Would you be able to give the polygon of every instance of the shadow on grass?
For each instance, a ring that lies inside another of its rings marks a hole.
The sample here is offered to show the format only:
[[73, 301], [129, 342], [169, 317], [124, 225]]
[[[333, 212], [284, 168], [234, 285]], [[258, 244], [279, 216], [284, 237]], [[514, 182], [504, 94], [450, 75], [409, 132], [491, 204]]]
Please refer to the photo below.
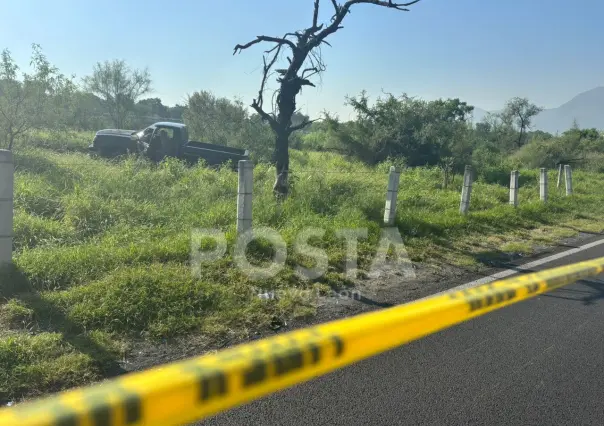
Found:
[[40, 331], [61, 333], [65, 341], [78, 351], [89, 356], [97, 365], [104, 377], [113, 377], [126, 372], [115, 359], [116, 355], [100, 345], [88, 336], [83, 328], [77, 324], [69, 320], [61, 309], [43, 298], [33, 287], [24, 273], [15, 265], [4, 266], [0, 271], [0, 298], [14, 298], [21, 301], [34, 311], [34, 316]]

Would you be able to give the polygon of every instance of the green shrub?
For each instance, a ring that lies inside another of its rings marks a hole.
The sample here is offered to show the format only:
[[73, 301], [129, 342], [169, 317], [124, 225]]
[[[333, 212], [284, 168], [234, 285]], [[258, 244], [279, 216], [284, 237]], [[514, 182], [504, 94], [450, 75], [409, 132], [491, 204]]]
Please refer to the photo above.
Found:
[[58, 391], [102, 378], [101, 371], [90, 356], [79, 352], [71, 345], [65, 341], [60, 333], [43, 333], [35, 335], [19, 334], [4, 336], [0, 336], [0, 391], [0, 402], [12, 401], [27, 396], [37, 396], [45, 393]]

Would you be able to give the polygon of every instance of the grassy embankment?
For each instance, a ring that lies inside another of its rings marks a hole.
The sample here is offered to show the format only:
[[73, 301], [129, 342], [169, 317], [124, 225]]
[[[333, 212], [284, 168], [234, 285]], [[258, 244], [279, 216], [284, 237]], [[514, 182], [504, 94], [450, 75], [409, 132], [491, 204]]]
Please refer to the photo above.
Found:
[[[194, 335], [209, 342], [235, 336], [244, 337], [276, 320], [312, 315], [316, 306], [292, 295], [279, 300], [263, 301], [249, 296], [252, 286], [278, 289], [291, 287], [328, 289], [351, 285], [343, 278], [344, 245], [333, 233], [340, 228], [368, 227], [370, 238], [359, 243], [360, 267], [367, 266], [377, 242], [383, 211], [388, 164], [373, 168], [329, 154], [292, 152], [292, 166], [296, 173], [292, 196], [279, 207], [272, 197], [273, 170], [262, 164], [255, 168], [254, 224], [276, 228], [289, 244], [302, 228], [314, 226], [328, 230], [320, 245], [329, 253], [330, 272], [316, 283], [303, 283], [294, 276], [292, 266], [309, 260], [289, 256], [288, 265], [276, 278], [259, 283], [253, 282], [232, 266], [230, 256], [203, 268], [201, 278], [193, 278], [189, 266], [190, 231], [194, 228], [221, 228], [231, 246], [235, 238], [237, 175], [229, 170], [211, 170], [200, 167], [188, 168], [175, 161], [157, 167], [132, 159], [120, 162], [93, 160], [82, 154], [91, 136], [74, 134], [64, 142], [53, 142], [50, 135], [40, 135], [30, 142], [39, 148], [18, 148], [16, 155], [15, 210], [15, 268], [0, 276], [0, 401], [33, 396], [94, 381], [111, 374], [119, 360], [127, 356], [130, 340], [143, 338], [161, 341], [174, 336]], [[550, 202], [545, 205], [538, 201], [537, 170], [521, 171], [520, 208], [508, 207], [508, 191], [505, 184], [509, 171], [494, 173], [504, 185], [479, 180], [474, 186], [471, 213], [467, 218], [458, 214], [460, 177], [449, 190], [440, 190], [441, 174], [437, 169], [420, 168], [406, 171], [401, 176], [397, 222], [412, 261], [434, 264], [448, 263], [478, 270], [493, 252], [531, 252], [534, 246], [551, 244], [579, 230], [603, 231], [604, 207], [603, 174], [574, 171], [575, 195], [567, 199], [555, 187], [555, 170], [550, 173]], [[251, 252], [258, 260], [270, 253], [266, 245], [256, 244]]]

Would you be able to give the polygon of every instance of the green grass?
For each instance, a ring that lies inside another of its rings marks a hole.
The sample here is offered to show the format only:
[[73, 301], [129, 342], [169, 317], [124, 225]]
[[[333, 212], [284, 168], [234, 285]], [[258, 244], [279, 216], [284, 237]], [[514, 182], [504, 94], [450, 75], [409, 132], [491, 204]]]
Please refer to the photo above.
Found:
[[91, 144], [95, 134], [95, 131], [83, 131], [65, 130], [61, 131], [39, 130], [29, 132], [24, 138], [19, 141], [17, 147], [25, 146], [29, 148], [33, 147], [51, 149], [57, 152], [87, 152], [87, 147]]
[[[316, 304], [292, 293], [278, 300], [261, 301], [252, 292], [257, 288], [283, 289], [291, 288], [323, 290], [350, 286], [343, 273], [345, 245], [334, 233], [343, 228], [368, 228], [369, 238], [359, 242], [359, 265], [366, 269], [375, 251], [380, 233], [389, 164], [371, 167], [330, 154], [292, 151], [292, 194], [282, 205], [272, 198], [273, 168], [260, 163], [254, 170], [254, 225], [276, 228], [290, 246], [300, 230], [309, 227], [326, 229], [325, 237], [316, 244], [329, 254], [329, 273], [315, 283], [303, 282], [294, 273], [294, 266], [309, 260], [291, 253], [283, 270], [275, 277], [255, 283], [232, 264], [231, 250], [235, 240], [237, 175], [226, 167], [218, 171], [171, 161], [156, 166], [132, 158], [121, 161], [93, 160], [80, 152], [92, 135], [76, 133], [57, 140], [39, 138], [32, 148], [21, 148], [16, 152], [15, 211], [15, 267], [0, 275], [0, 400], [33, 396], [97, 380], [109, 374], [128, 352], [123, 342], [135, 339], [161, 340], [177, 336], [202, 336], [209, 341], [249, 336], [275, 321], [312, 315]], [[448, 263], [476, 270], [484, 267], [484, 260], [511, 253], [531, 253], [533, 246], [553, 243], [580, 230], [602, 231], [604, 212], [603, 174], [574, 171], [575, 195], [567, 199], [555, 187], [555, 170], [550, 173], [550, 202], [544, 205], [538, 201], [537, 171], [521, 171], [520, 207], [508, 206], [508, 189], [498, 183], [505, 171], [483, 175], [473, 188], [471, 214], [463, 218], [458, 212], [460, 176], [448, 190], [440, 190], [441, 172], [434, 168], [406, 169], [401, 176], [396, 222], [412, 260], [436, 265]], [[219, 228], [225, 233], [230, 250], [223, 259], [203, 266], [195, 278], [189, 266], [191, 231], [195, 228]], [[257, 264], [272, 253], [267, 243], [259, 242], [250, 247], [251, 256]]]

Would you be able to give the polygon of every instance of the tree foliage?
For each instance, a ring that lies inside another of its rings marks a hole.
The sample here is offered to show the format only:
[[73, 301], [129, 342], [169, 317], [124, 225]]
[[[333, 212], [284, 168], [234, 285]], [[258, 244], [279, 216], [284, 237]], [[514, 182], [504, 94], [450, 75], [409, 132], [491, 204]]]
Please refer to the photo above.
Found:
[[[358, 96], [348, 98], [347, 102], [355, 111], [357, 119], [350, 123], [339, 123], [334, 119], [330, 118], [324, 132], [331, 133], [328, 144], [330, 148], [358, 157], [368, 163], [375, 164], [394, 157], [405, 157], [409, 166], [426, 165], [436, 165], [445, 161], [451, 167], [463, 167], [463, 163], [471, 151], [471, 147], [466, 146], [470, 129], [468, 121], [474, 107], [457, 99], [426, 101], [404, 95], [397, 97], [391, 94], [379, 98], [371, 105], [367, 93], [363, 92]], [[310, 135], [304, 138], [307, 142], [311, 140]], [[334, 132], [338, 132], [338, 136], [334, 136]], [[315, 147], [319, 144], [315, 141]]]
[[189, 96], [183, 115], [184, 120], [188, 127], [191, 137], [206, 142], [235, 147], [249, 149], [256, 160], [270, 161], [271, 147], [271, 128], [256, 114], [250, 114], [241, 101], [218, 97], [207, 91], [198, 91]]
[[132, 69], [122, 60], [114, 60], [112, 61], [99, 62], [94, 65], [92, 75], [85, 77], [83, 81], [85, 89], [99, 97], [105, 102], [114, 125], [118, 128], [123, 128], [127, 118], [135, 108], [135, 103], [142, 96], [151, 91], [151, 80], [149, 71], [146, 68], [142, 70]]
[[532, 103], [526, 98], [514, 97], [508, 101], [501, 115], [504, 122], [510, 124], [514, 124], [518, 130], [517, 147], [520, 148], [525, 142], [525, 137], [526, 133], [531, 127], [532, 119], [544, 109]]
[[10, 51], [6, 49], [2, 51], [0, 61], [0, 139], [5, 147], [12, 151], [16, 138], [35, 128], [43, 127], [49, 123], [63, 123], [66, 119], [66, 106], [70, 105], [76, 89], [72, 79], [66, 77], [55, 67], [47, 59], [39, 45], [33, 43], [30, 65], [32, 69], [32, 73], [21, 72], [11, 55]]

